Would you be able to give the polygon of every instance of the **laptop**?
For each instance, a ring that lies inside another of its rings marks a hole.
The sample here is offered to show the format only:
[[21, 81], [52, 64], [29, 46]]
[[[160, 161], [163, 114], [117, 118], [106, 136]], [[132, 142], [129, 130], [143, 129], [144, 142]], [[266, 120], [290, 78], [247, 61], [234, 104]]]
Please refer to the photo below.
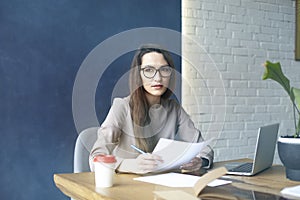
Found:
[[275, 123], [277, 124], [273, 124], [265, 126], [259, 128], [258, 133], [255, 152], [254, 158], [253, 162], [233, 162], [225, 164], [226, 169], [228, 170], [227, 174], [236, 175], [252, 176], [272, 166], [273, 162], [275, 149], [277, 141], [278, 135], [279, 123]]

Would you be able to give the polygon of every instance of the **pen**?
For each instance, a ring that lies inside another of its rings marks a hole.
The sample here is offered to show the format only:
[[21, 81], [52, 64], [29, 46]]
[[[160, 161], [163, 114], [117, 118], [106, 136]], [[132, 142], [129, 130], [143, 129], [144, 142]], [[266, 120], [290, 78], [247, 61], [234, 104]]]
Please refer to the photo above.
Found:
[[131, 145], [131, 149], [132, 148], [142, 154], [147, 154], [145, 152], [133, 145]]

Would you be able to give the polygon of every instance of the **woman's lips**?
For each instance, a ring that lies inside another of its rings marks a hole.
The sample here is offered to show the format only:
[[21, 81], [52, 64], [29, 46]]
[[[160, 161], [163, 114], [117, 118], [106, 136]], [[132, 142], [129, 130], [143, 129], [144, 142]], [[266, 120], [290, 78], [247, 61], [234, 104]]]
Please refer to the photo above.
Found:
[[159, 89], [163, 87], [163, 85], [159, 84], [155, 85], [153, 85], [150, 87], [157, 89]]

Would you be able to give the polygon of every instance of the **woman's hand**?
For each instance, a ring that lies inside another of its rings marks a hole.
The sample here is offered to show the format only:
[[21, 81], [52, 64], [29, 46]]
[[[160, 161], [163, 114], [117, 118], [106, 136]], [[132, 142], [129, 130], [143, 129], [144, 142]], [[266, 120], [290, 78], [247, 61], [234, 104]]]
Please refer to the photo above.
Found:
[[141, 170], [141, 172], [146, 173], [153, 171], [159, 164], [163, 163], [163, 161], [161, 157], [157, 155], [148, 153], [144, 154], [140, 154], [136, 159], [139, 170]]
[[200, 169], [202, 166], [202, 159], [197, 157], [195, 157], [189, 162], [184, 164], [179, 168], [182, 170], [191, 171], [189, 172], [200, 170]]

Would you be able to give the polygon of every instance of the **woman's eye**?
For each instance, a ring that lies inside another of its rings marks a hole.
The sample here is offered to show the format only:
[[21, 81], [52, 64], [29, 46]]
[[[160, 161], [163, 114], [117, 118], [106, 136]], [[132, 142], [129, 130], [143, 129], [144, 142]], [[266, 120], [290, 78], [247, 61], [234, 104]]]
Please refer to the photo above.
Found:
[[145, 72], [151, 72], [155, 71], [151, 68], [145, 68], [145, 70], [144, 68]]
[[171, 69], [169, 67], [165, 67], [160, 69], [162, 70], [160, 71], [169, 72]]

